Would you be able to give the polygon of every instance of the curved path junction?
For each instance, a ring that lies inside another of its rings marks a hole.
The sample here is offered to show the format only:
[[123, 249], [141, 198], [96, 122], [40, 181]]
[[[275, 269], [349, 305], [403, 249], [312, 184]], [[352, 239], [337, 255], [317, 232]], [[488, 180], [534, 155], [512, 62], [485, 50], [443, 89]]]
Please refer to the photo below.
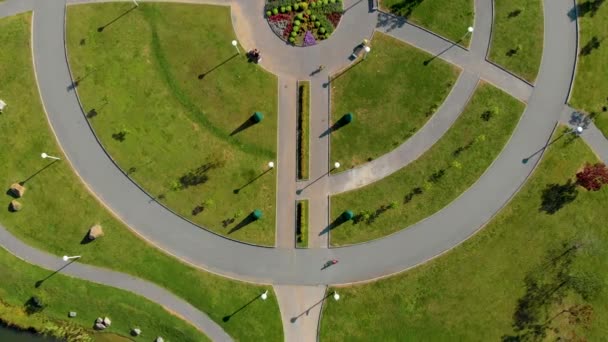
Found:
[[[187, 262], [212, 272], [240, 280], [277, 285], [310, 285], [345, 284], [370, 280], [399, 272], [429, 260], [464, 241], [491, 219], [519, 189], [534, 169], [542, 154], [534, 154], [548, 143], [557, 122], [571, 111], [566, 105], [573, 79], [577, 50], [577, 21], [569, 19], [568, 14], [576, 4], [573, 0], [545, 0], [544, 5], [544, 47], [541, 67], [535, 85], [530, 85], [486, 60], [491, 34], [493, 13], [492, 0], [475, 0], [475, 28], [470, 49], [466, 49], [393, 15], [369, 10], [367, 1], [344, 0], [345, 14], [338, 28], [329, 40], [305, 49], [291, 48], [275, 37], [262, 15], [264, 0], [184, 0], [180, 2], [209, 3], [231, 6], [234, 27], [241, 45], [264, 51], [263, 67], [279, 76], [279, 133], [277, 211], [277, 243], [274, 249], [234, 241], [207, 231], [183, 219], [155, 201], [120, 170], [102, 148], [88, 124], [75, 93], [66, 89], [72, 82], [64, 46], [65, 32], [65, 5], [75, 3], [98, 2], [94, 0], [8, 0], [0, 4], [0, 17], [33, 10], [33, 53], [39, 88], [49, 120], [62, 147], [72, 166], [95, 195], [138, 234], [161, 249]], [[404, 167], [433, 145], [450, 127], [460, 114], [480, 80], [492, 83], [528, 105], [509, 142], [495, 161], [476, 183], [447, 207], [407, 229], [378, 240], [341, 248], [328, 248], [327, 235], [318, 235], [329, 223], [329, 196], [370, 184]], [[329, 75], [348, 67], [353, 47], [372, 35], [375, 30], [384, 32], [450, 62], [463, 70], [451, 92], [437, 112], [421, 130], [396, 149], [373, 161], [351, 170], [329, 176], [329, 137], [318, 138], [329, 126]], [[130, 290], [143, 295], [180, 313], [189, 312], [188, 318], [215, 340], [228, 340], [228, 336], [205, 315], [155, 285], [118, 273], [76, 263], [66, 271], [71, 275]], [[296, 122], [296, 80], [311, 78], [311, 182], [295, 182]], [[56, 258], [22, 244], [4, 230], [0, 228], [0, 242], [6, 249], [30, 262], [52, 269], [57, 268]], [[311, 207], [309, 249], [295, 249], [295, 199], [309, 198]], [[605, 161], [608, 156], [608, 145], [592, 125], [582, 135]], [[329, 259], [340, 259], [340, 266], [322, 272], [319, 267]], [[327, 65], [323, 72], [313, 77], [308, 75], [321, 64]], [[105, 272], [114, 273], [113, 277], [99, 276]], [[521, 161], [534, 153], [527, 164]]]

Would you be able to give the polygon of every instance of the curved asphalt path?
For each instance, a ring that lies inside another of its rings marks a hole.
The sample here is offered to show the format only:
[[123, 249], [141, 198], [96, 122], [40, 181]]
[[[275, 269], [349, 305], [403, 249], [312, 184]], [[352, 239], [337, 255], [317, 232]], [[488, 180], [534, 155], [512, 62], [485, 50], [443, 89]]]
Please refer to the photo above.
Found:
[[[536, 155], [525, 165], [520, 160], [529, 156], [546, 144], [566, 102], [574, 69], [576, 54], [576, 22], [571, 22], [566, 13], [575, 5], [571, 0], [546, 0], [545, 5], [545, 43], [542, 63], [536, 86], [529, 99], [527, 108], [510, 141], [498, 158], [480, 179], [454, 202], [436, 214], [409, 228], [385, 238], [358, 245], [341, 248], [300, 250], [257, 247], [229, 240], [201, 229], [173, 214], [155, 202], [129, 180], [112, 162], [95, 139], [78, 104], [75, 94], [66, 89], [71, 82], [63, 46], [63, 1], [41, 1], [35, 3], [34, 30], [35, 61], [42, 98], [51, 123], [60, 142], [73, 167], [104, 203], [141, 235], [163, 249], [187, 261], [213, 272], [235, 278], [265, 283], [306, 285], [351, 283], [383, 276], [417, 265], [459, 244], [484, 224], [504, 205], [526, 180], [540, 157]], [[326, 271], [320, 271], [322, 263], [331, 258], [341, 259], [339, 266]]]
[[[170, 312], [178, 315], [203, 332], [214, 341], [232, 341], [231, 337], [225, 333], [223, 329], [206, 315], [182, 299], [174, 295], [165, 289], [154, 284], [126, 274], [75, 262], [67, 263], [60, 257], [41, 251], [22, 242], [7, 231], [4, 227], [0, 226], [0, 245], [10, 253], [27, 262], [54, 272], [58, 270], [62, 274], [125, 290], [144, 297], [162, 306]], [[52, 277], [45, 281], [52, 282]]]

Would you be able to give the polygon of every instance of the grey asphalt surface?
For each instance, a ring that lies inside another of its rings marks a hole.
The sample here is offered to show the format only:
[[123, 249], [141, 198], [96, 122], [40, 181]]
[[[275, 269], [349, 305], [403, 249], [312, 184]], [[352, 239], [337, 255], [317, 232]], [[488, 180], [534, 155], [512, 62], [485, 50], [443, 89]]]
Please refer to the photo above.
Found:
[[[158, 204], [120, 172], [101, 148], [85, 119], [74, 93], [67, 90], [71, 82], [63, 47], [63, 5], [48, 1], [36, 2], [36, 13], [34, 17], [34, 56], [42, 97], [51, 123], [62, 146], [73, 167], [96, 194], [119, 216], [143, 237], [176, 256], [210, 271], [231, 277], [263, 283], [308, 285], [327, 284], [341, 284], [368, 280], [404, 270], [430, 259], [462, 242], [482, 226], [507, 203], [533, 170], [540, 156], [536, 155], [525, 164], [521, 161], [546, 144], [559, 117], [568, 96], [576, 58], [576, 22], [569, 19], [567, 13], [575, 4], [570, 0], [551, 0], [545, 2], [545, 45], [541, 68], [536, 85], [528, 101], [528, 106], [510, 141], [494, 163], [474, 185], [446, 208], [409, 228], [385, 238], [358, 245], [341, 248], [297, 250], [286, 248], [263, 248], [233, 241], [206, 231], [184, 220]], [[320, 270], [322, 264], [329, 259], [340, 259], [339, 265], [324, 271]], [[298, 49], [282, 46], [278, 52], [264, 55], [280, 56], [284, 51], [293, 51]], [[268, 35], [253, 30], [254, 36], [269, 39]], [[246, 1], [237, 4], [244, 7], [257, 2]], [[298, 72], [310, 72], [304, 64]], [[341, 31], [349, 31], [340, 26], [334, 37]], [[348, 23], [348, 12], [341, 25]], [[328, 44], [319, 44], [326, 49], [330, 49]], [[342, 42], [337, 41], [336, 51]]]
[[[132, 276], [106, 269], [74, 262], [63, 268], [67, 263], [62, 258], [39, 250], [24, 243], [9, 233], [4, 227], [0, 226], [0, 245], [10, 253], [27, 262], [49, 270], [49, 274], [60, 269], [59, 273], [65, 275], [87, 280], [96, 283], [110, 286], [132, 292], [148, 299], [162, 306], [171, 312], [182, 317], [215, 341], [232, 341], [231, 337], [224, 332], [222, 328], [203, 313], [185, 301], [159, 286]], [[41, 283], [43, 288], [46, 283], [53, 283], [53, 276]], [[81, 258], [86, 261], [86, 255]]]

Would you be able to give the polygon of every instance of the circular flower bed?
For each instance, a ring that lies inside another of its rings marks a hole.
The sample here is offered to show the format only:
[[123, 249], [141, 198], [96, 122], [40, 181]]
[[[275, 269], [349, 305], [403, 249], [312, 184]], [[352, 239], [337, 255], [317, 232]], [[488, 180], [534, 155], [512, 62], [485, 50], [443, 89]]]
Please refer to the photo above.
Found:
[[337, 26], [343, 13], [343, 7], [342, 0], [307, 0], [303, 1], [285, 0], [267, 0], [265, 8], [266, 13], [266, 17], [273, 31], [284, 40], [296, 46], [309, 46], [317, 44], [318, 41], [326, 39], [330, 36]]

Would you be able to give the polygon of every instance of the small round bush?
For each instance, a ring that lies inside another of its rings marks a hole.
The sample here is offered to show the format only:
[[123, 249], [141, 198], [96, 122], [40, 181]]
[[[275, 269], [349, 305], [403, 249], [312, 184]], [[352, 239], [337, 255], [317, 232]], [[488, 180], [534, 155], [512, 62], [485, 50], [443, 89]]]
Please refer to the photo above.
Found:
[[269, 17], [273, 14], [272, 13], [270, 10], [266, 12], [266, 16]]
[[304, 18], [302, 13], [298, 13], [296, 17], [301, 20], [303, 20], [303, 18]]
[[286, 9], [284, 6], [281, 6], [280, 11], [281, 13], [285, 13]]
[[324, 27], [320, 27], [319, 30], [319, 32], [323, 34], [324, 32], [325, 34], [326, 30]]
[[295, 26], [300, 26], [301, 22], [299, 20], [295, 20], [294, 25]]
[[321, 22], [317, 21], [314, 23], [315, 27], [320, 27], [320, 23]]
[[302, 2], [301, 1], [300, 6], [303, 10], [307, 10], [308, 8], [308, 3], [306, 2]]
[[292, 11], [292, 7], [291, 6], [287, 6], [286, 9], [287, 12], [291, 12]]
[[311, 15], [312, 11], [311, 13], [311, 10], [307, 10], [304, 12], [308, 15]]
[[297, 35], [297, 30], [296, 32], [295, 30], [291, 32], [291, 36], [294, 37], [298, 36]]
[[326, 5], [328, 4], [328, 0], [323, 0], [323, 4]]
[[294, 43], [295, 42], [295, 38], [294, 37], [290, 37], [289, 40], [289, 42]]
[[317, 7], [317, 3], [315, 2], [311, 2], [310, 6], [313, 8], [316, 8]]
[[330, 4], [331, 2], [332, 4], [336, 3], [336, 0], [330, 0]]
[[295, 3], [293, 6], [294, 10], [297, 10], [295, 11], [299, 10], [300, 7], [298, 3]]
[[274, 15], [278, 14], [279, 10], [276, 8], [275, 8], [272, 10], [273, 14], [276, 14]]
[[310, 17], [312, 21], [316, 21], [317, 17], [316, 19], [316, 15], [311, 15], [311, 17]]

